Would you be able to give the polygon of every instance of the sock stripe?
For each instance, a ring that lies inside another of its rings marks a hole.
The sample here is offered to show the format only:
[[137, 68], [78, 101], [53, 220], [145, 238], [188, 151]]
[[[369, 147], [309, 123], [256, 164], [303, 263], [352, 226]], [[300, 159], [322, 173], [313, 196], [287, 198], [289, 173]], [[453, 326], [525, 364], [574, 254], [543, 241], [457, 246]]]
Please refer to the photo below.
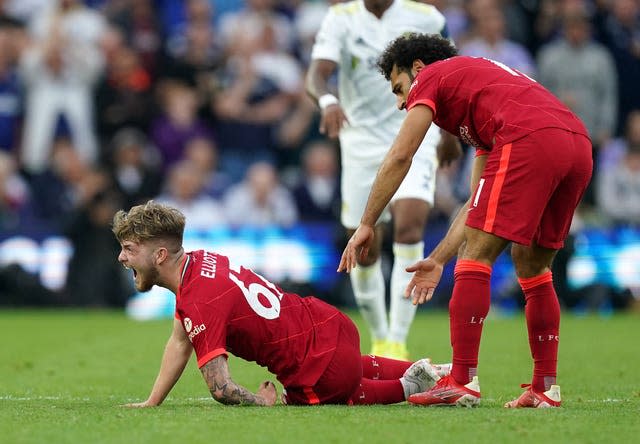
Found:
[[518, 278], [518, 281], [523, 291], [530, 289], [548, 282], [552, 282], [552, 271], [548, 271], [540, 275], [529, 278]]
[[462, 272], [467, 272], [472, 271], [484, 273], [490, 276], [492, 272], [492, 267], [478, 261], [464, 259], [457, 261], [454, 271], [454, 276]]

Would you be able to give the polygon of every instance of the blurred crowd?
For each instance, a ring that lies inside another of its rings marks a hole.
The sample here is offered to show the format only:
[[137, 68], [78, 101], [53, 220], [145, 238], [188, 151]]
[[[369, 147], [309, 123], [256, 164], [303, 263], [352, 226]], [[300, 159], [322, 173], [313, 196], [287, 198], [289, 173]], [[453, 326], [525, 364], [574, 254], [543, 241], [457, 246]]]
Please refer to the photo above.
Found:
[[[113, 212], [153, 198], [180, 208], [187, 216], [187, 228], [198, 229], [246, 223], [289, 226], [302, 221], [321, 221], [339, 223], [339, 146], [318, 134], [318, 108], [304, 93], [304, 78], [314, 38], [331, 0], [0, 0], [0, 230], [11, 232], [29, 227], [47, 229], [67, 235], [75, 246], [66, 286], [72, 302], [81, 304], [87, 293], [111, 306], [124, 303], [112, 298], [119, 291], [115, 258], [118, 248], [109, 231]], [[593, 182], [576, 223], [640, 225], [640, 0], [432, 0], [447, 18], [449, 32], [462, 54], [488, 57], [517, 69], [547, 86], [582, 118], [592, 135], [596, 165]], [[434, 223], [447, 221], [467, 197], [471, 149], [466, 156], [439, 172]], [[95, 295], [96, 282], [104, 282], [104, 297]]]

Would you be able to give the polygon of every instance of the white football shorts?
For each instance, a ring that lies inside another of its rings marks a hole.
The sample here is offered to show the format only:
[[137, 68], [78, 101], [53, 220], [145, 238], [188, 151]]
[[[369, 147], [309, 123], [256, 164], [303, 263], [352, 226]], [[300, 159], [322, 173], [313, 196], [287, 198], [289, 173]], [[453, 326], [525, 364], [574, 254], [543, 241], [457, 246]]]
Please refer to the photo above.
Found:
[[[357, 229], [364, 212], [370, 191], [383, 158], [366, 161], [359, 159], [355, 161], [344, 155], [344, 147], [342, 147], [343, 153], [342, 157], [341, 190], [342, 195], [341, 222], [346, 229]], [[435, 145], [424, 141], [413, 159], [410, 169], [391, 202], [400, 199], [414, 198], [424, 200], [433, 207], [436, 181], [436, 169], [438, 165]], [[391, 214], [387, 206], [378, 222], [387, 222], [391, 220]]]

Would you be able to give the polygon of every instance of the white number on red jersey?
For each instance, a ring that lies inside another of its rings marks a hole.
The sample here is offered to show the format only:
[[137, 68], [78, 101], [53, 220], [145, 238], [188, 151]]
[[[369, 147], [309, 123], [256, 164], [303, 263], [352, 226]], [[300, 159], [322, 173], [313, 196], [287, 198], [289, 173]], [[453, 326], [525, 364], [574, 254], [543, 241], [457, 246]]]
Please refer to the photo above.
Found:
[[[279, 317], [280, 311], [280, 302], [283, 296], [276, 286], [255, 272], [246, 273], [242, 279], [240, 275], [241, 267], [229, 261], [229, 278], [239, 287], [248, 303], [255, 313], [264, 318], [269, 319], [275, 319]], [[260, 294], [269, 302], [270, 306], [263, 305], [260, 299]], [[255, 280], [260, 282], [248, 282], [248, 280]]]
[[514, 76], [520, 77], [524, 77], [532, 81], [532, 82], [536, 82], [535, 80], [528, 76], [527, 75], [515, 70], [504, 64], [498, 61], [491, 59], [482, 57], [483, 59], [488, 61], [501, 68], [509, 73]]

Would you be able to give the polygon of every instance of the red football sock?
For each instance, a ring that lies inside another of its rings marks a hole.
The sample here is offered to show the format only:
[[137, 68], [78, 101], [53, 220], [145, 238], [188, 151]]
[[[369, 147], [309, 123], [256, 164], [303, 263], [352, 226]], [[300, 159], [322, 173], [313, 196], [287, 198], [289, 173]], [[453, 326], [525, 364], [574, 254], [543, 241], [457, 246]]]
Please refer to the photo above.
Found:
[[401, 402], [405, 400], [403, 387], [399, 379], [387, 380], [378, 380], [362, 378], [359, 387], [350, 398], [349, 404], [356, 405], [385, 404], [391, 404]]
[[454, 275], [455, 282], [452, 297], [449, 304], [450, 328], [451, 341], [453, 350], [452, 367], [451, 374], [455, 381], [462, 384], [467, 384], [477, 373], [478, 354], [483, 324], [490, 307], [490, 289], [491, 267], [485, 264], [471, 260], [459, 260], [456, 265]]
[[403, 376], [404, 372], [412, 365], [412, 362], [392, 359], [371, 355], [362, 355], [361, 357], [363, 372], [363, 378], [378, 380], [389, 380], [398, 379]]
[[552, 281], [552, 274], [550, 271], [535, 277], [518, 279], [525, 296], [525, 315], [527, 323], [528, 333], [531, 352], [534, 362], [532, 385], [534, 391], [542, 392], [547, 390], [556, 382], [557, 370], [557, 356], [559, 340], [560, 308], [557, 296]]

